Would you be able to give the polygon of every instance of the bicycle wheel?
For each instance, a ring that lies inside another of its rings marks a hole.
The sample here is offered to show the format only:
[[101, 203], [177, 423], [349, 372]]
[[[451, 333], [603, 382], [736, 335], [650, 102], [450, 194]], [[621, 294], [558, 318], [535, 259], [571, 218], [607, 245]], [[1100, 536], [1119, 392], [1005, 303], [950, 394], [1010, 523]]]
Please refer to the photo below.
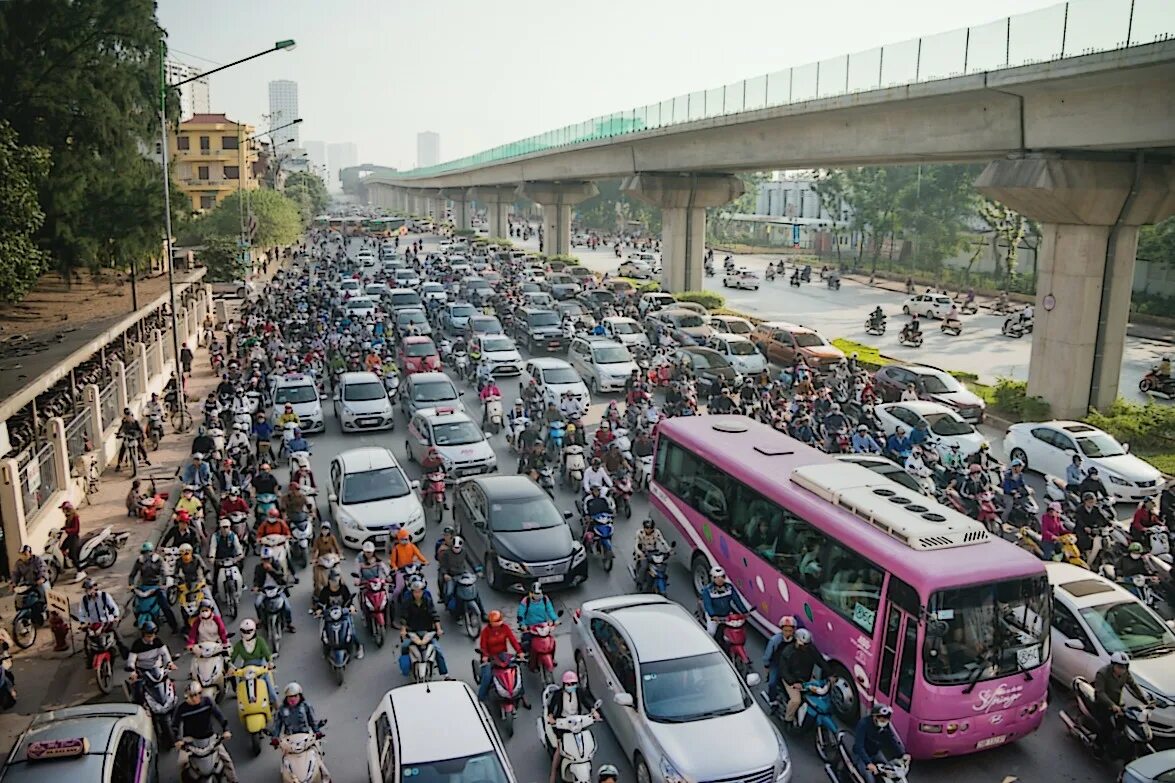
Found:
[[193, 422], [192, 416], [185, 407], [180, 407], [171, 415], [171, 422], [173, 427], [177, 433], [184, 433], [188, 431], [192, 428]]

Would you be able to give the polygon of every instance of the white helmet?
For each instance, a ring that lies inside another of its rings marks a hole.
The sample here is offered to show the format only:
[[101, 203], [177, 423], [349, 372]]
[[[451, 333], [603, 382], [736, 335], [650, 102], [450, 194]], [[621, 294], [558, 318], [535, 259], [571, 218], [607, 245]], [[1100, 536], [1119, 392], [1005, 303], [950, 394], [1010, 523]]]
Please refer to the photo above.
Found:
[[1128, 654], [1121, 651], [1113, 653], [1110, 657], [1110, 663], [1117, 665], [1126, 666], [1128, 667], [1130, 663], [1130, 659]]
[[374, 543], [370, 541], [365, 541], [362, 547], [362, 552], [365, 554], [373, 554], [375, 551], [375, 547]]
[[795, 633], [795, 641], [799, 644], [807, 644], [812, 642], [812, 633], [806, 629], [800, 628]]
[[203, 688], [199, 681], [193, 680], [188, 685], [186, 689], [186, 695], [190, 696], [195, 695], [203, 695]]
[[722, 578], [726, 578], [726, 573], [724, 569], [720, 567], [716, 566], [711, 568], [710, 573], [710, 579]]
[[242, 635], [256, 633], [256, 622], [252, 619], [244, 619], [240, 625], [240, 630]]
[[462, 551], [464, 544], [463, 538], [459, 536], [455, 536], [451, 544], [451, 550], [454, 552], [458, 552]]
[[303, 690], [299, 683], [295, 682], [289, 682], [284, 689], [284, 696], [286, 697], [303, 695]]

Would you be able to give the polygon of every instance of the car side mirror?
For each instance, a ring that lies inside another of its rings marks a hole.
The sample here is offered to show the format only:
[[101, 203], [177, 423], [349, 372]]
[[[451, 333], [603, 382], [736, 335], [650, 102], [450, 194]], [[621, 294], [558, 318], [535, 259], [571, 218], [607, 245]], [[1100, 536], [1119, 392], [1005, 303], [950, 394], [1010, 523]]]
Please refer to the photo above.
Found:
[[1127, 442], [1121, 444], [1124, 452], [1126, 453], [1130, 453], [1130, 444]]
[[411, 488], [415, 490], [420, 488], [420, 481], [418, 480], [412, 480], [410, 483]]
[[755, 672], [749, 672], [746, 678], [746, 685], [749, 687], [754, 687], [760, 684], [761, 678], [759, 674]]
[[563, 515], [564, 519], [568, 520], [572, 519], [573, 515], [573, 513], [569, 511], [567, 511], [563, 513]]
[[1078, 651], [1085, 651], [1085, 644], [1079, 639], [1068, 638], [1063, 642], [1066, 648]]
[[338, 499], [337, 493], [332, 492], [328, 492], [328, 502], [333, 503], [337, 503]]
[[634, 706], [634, 700], [631, 694], [625, 693], [618, 693], [614, 695], [614, 702], [617, 706], [631, 708]]

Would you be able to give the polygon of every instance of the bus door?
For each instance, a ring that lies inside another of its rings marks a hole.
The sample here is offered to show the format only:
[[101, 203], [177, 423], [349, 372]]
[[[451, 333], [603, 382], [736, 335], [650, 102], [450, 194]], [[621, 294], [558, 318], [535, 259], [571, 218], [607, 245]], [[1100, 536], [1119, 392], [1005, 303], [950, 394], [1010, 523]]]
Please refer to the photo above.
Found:
[[908, 737], [911, 720], [912, 698], [916, 677], [918, 655], [918, 618], [891, 601], [887, 605], [882, 638], [882, 652], [877, 674], [877, 680], [874, 698], [876, 703], [889, 704], [893, 709], [893, 724], [899, 736]]

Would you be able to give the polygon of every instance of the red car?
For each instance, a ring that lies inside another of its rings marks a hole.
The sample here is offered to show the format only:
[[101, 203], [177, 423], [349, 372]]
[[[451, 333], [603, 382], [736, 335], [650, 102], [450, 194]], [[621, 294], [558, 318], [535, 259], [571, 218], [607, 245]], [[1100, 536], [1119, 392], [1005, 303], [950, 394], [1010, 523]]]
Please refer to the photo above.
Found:
[[401, 370], [405, 374], [436, 371], [441, 370], [441, 363], [438, 351], [432, 339], [426, 336], [410, 336], [402, 339], [398, 350], [397, 361]]

